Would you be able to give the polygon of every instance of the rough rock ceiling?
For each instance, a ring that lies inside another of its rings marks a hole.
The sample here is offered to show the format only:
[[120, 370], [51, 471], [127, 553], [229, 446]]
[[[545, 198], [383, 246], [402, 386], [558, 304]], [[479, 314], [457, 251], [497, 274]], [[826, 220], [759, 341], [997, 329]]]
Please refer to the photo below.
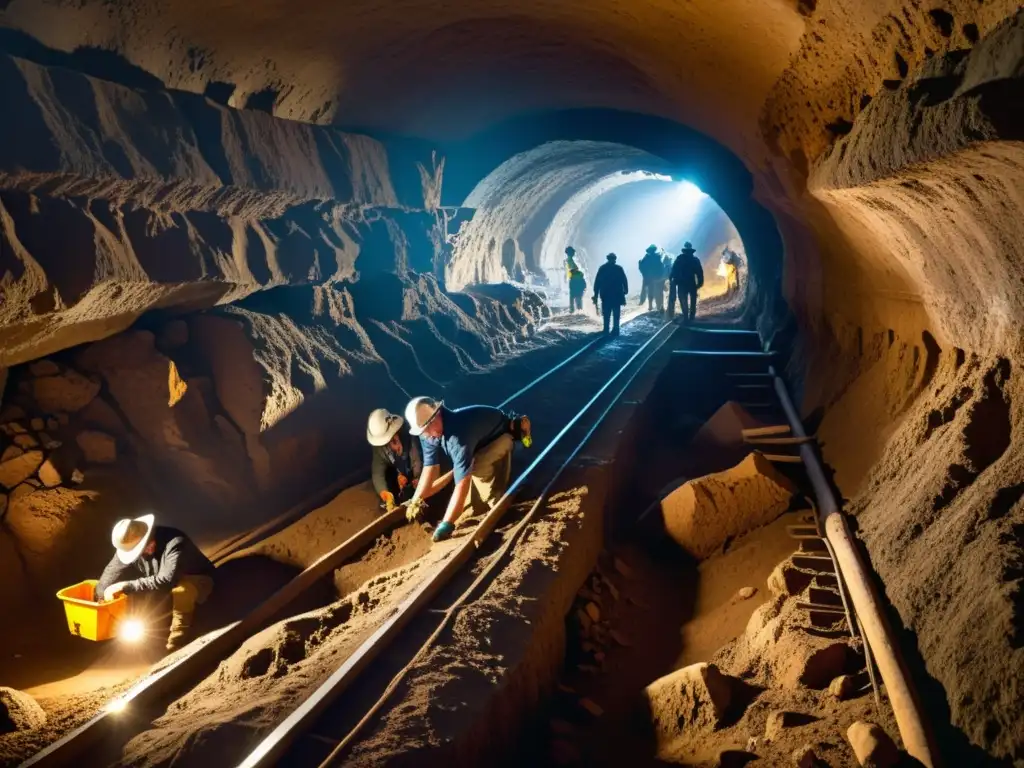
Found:
[[615, 0], [569, 3], [559, 0], [456, 2], [441, 0], [355, 0], [344, 4], [288, 0], [138, 0], [114, 3], [98, 0], [13, 0], [6, 8], [7, 24], [30, 34], [49, 47], [69, 52], [83, 45], [115, 50], [171, 87], [201, 92], [213, 81], [236, 86], [229, 104], [243, 107], [254, 94], [276, 91], [275, 115], [404, 133], [431, 139], [456, 138], [523, 111], [562, 107], [610, 107], [663, 116], [703, 130], [739, 152], [755, 146], [759, 108], [800, 44], [806, 21], [794, 0], [655, 0], [641, 4]]

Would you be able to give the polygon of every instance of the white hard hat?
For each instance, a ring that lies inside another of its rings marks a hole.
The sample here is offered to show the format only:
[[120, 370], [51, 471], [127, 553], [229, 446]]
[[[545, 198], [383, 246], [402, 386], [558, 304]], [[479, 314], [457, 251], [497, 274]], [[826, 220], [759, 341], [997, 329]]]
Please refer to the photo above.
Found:
[[127, 565], [134, 563], [148, 543], [153, 529], [155, 518], [154, 514], [147, 514], [135, 519], [121, 519], [114, 526], [111, 537], [111, 541], [116, 551], [116, 555], [121, 562]]
[[403, 418], [384, 409], [376, 409], [369, 415], [367, 430], [367, 440], [371, 446], [386, 446], [398, 432], [404, 424]]
[[416, 397], [409, 402], [405, 411], [405, 416], [409, 426], [410, 435], [419, 436], [433, 419], [443, 405], [443, 401], [437, 401], [429, 397]]

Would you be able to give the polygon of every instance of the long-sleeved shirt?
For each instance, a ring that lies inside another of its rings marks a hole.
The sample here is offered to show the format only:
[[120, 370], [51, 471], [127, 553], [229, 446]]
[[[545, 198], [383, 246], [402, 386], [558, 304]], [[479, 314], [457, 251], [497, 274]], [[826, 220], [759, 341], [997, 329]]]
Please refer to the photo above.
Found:
[[574, 270], [569, 281], [569, 290], [571, 295], [582, 296], [586, 290], [586, 281], [583, 273], [579, 270]]
[[640, 261], [638, 267], [643, 278], [648, 281], [661, 280], [664, 276], [661, 256], [656, 253], [647, 253]]
[[608, 261], [599, 268], [594, 280], [594, 295], [600, 297], [602, 302], [623, 304], [628, 291], [628, 284], [626, 274], [622, 267]]
[[704, 281], [703, 267], [699, 259], [695, 256], [684, 252], [677, 257], [672, 269], [671, 280], [685, 292], [693, 292], [703, 287]]
[[181, 577], [187, 575], [199, 575], [214, 576], [215, 567], [191, 540], [182, 531], [169, 527], [157, 526], [153, 528], [151, 540], [156, 542], [156, 549], [152, 555], [143, 554], [132, 564], [126, 565], [115, 555], [104, 570], [95, 588], [95, 599], [99, 600], [108, 586], [118, 582], [124, 582], [124, 593], [129, 594], [144, 592], [165, 592], [177, 585]]
[[403, 454], [397, 454], [387, 446], [374, 447], [372, 460], [371, 475], [375, 491], [378, 495], [385, 491], [392, 493], [397, 500], [404, 494], [398, 483], [398, 475], [402, 473], [410, 482], [405, 488], [405, 493], [411, 497], [412, 489], [411, 481], [421, 475], [423, 463], [419, 440], [413, 440], [407, 435], [402, 435]]

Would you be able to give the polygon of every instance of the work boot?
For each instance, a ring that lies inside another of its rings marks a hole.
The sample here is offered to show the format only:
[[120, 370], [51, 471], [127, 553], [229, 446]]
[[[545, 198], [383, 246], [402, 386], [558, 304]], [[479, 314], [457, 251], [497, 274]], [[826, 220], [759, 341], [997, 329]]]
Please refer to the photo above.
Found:
[[439, 523], [434, 532], [433, 537], [433, 542], [440, 542], [449, 539], [452, 535], [456, 527], [451, 522], [443, 521]]
[[167, 651], [174, 651], [181, 647], [187, 643], [187, 638], [191, 633], [192, 616], [175, 610], [172, 614], [171, 626], [166, 645]]

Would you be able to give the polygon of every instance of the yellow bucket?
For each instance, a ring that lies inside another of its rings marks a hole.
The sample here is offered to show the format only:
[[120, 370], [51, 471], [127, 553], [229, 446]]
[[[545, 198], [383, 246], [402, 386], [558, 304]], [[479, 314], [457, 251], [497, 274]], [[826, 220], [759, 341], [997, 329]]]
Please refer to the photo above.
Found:
[[57, 592], [57, 597], [63, 602], [70, 632], [76, 636], [95, 641], [101, 641], [113, 638], [116, 633], [117, 625], [127, 611], [127, 598], [123, 593], [110, 602], [98, 603], [92, 600], [97, 580], [86, 580]]

